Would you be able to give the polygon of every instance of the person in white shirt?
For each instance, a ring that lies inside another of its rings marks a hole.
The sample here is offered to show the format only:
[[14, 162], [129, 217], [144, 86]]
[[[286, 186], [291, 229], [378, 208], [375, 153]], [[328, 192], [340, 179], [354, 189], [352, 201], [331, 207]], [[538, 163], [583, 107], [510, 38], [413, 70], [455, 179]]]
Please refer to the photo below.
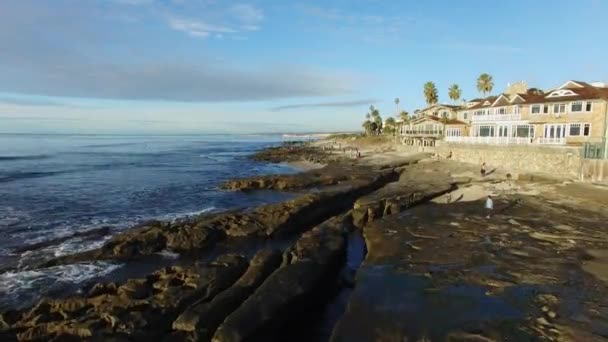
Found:
[[493, 210], [493, 200], [491, 195], [488, 195], [488, 196], [485, 203], [486, 218], [490, 218], [492, 214]]

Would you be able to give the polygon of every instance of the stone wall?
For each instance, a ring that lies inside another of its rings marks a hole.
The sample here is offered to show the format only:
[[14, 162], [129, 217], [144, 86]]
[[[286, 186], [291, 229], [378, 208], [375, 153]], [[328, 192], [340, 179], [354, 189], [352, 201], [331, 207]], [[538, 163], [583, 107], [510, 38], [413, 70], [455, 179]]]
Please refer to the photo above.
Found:
[[452, 153], [452, 159], [464, 162], [480, 165], [485, 162], [489, 170], [496, 168], [515, 174], [525, 172], [535, 172], [573, 179], [580, 179], [581, 169], [581, 149], [576, 147], [563, 147], [531, 146], [455, 144], [442, 142], [434, 149], [441, 157], [445, 157]]

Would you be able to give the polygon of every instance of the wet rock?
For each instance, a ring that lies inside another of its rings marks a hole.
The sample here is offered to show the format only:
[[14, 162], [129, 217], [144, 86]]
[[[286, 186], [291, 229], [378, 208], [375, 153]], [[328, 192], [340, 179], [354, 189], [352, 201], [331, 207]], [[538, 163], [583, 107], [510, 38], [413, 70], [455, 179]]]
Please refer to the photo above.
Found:
[[155, 222], [127, 231], [112, 238], [100, 249], [58, 258], [42, 264], [41, 267], [45, 267], [96, 259], [127, 260], [168, 250], [179, 252], [202, 251], [227, 238], [240, 238], [254, 236], [272, 236], [296, 233], [305, 228], [313, 226], [352, 207], [353, 202], [359, 197], [384, 185], [398, 176], [391, 168], [365, 173], [355, 180], [346, 182], [338, 188], [328, 191], [306, 194], [285, 202], [261, 206], [246, 212], [236, 211], [206, 215], [174, 224]]
[[327, 281], [336, 277], [345, 257], [346, 245], [343, 223], [345, 218], [341, 217], [324, 223], [305, 233], [297, 242], [291, 253], [291, 263], [276, 270], [237, 310], [230, 314], [218, 329], [213, 337], [213, 341], [239, 341], [260, 339], [262, 332], [269, 334], [287, 320], [306, 310], [309, 304], [327, 288]]
[[337, 159], [341, 159], [341, 151], [324, 150], [321, 148], [302, 142], [287, 142], [280, 146], [265, 149], [254, 154], [251, 158], [256, 161], [275, 163], [288, 162], [303, 161], [324, 162], [333, 161]]
[[206, 340], [210, 338], [222, 321], [242, 303], [281, 263], [281, 252], [270, 250], [262, 250], [255, 255], [251, 261], [249, 268], [234, 285], [215, 297], [212, 301], [197, 303], [191, 306], [179, 316], [173, 324], [173, 329], [189, 332], [196, 332], [196, 335], [199, 340]]
[[433, 169], [429, 170], [424, 168], [419, 165], [403, 170], [399, 181], [390, 183], [372, 193], [362, 197], [355, 202], [353, 210], [353, 222], [356, 227], [362, 227], [370, 222], [374, 221], [385, 216], [399, 213], [415, 205], [441, 195], [453, 189], [453, 182], [448, 173]]
[[115, 294], [117, 291], [117, 285], [114, 283], [97, 283], [89, 290], [88, 295], [90, 297], [95, 297], [100, 295], [109, 294]]
[[95, 285], [87, 297], [74, 297], [62, 299], [42, 299], [36, 306], [22, 314], [15, 324], [15, 337], [19, 340], [65, 340], [82, 339], [105, 340], [125, 338], [131, 340], [158, 339], [170, 332], [171, 323], [182, 310], [196, 301], [209, 301], [219, 293], [233, 284], [243, 273], [247, 267], [247, 262], [243, 257], [236, 255], [223, 255], [210, 263], [185, 267], [166, 267], [144, 278], [138, 279], [131, 279], [119, 286], [114, 293], [112, 285]]

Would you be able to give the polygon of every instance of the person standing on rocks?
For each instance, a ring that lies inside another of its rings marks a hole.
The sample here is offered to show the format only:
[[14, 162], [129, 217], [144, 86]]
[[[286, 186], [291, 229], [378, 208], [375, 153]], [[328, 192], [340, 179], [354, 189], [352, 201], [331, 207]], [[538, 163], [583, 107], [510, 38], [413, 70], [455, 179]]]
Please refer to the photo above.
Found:
[[491, 195], [488, 195], [488, 196], [485, 203], [486, 218], [488, 219], [492, 217], [491, 216], [493, 212], [493, 200]]
[[484, 163], [486, 162], [482, 163], [480, 173], [482, 177], [485, 177], [486, 173], [486, 163]]

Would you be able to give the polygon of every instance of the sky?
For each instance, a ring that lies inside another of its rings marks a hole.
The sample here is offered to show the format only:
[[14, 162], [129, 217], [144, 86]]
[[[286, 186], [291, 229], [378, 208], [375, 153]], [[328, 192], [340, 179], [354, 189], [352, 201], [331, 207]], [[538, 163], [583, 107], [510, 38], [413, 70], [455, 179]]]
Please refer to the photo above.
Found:
[[435, 81], [441, 103], [450, 103], [446, 90], [452, 83], [461, 86], [464, 100], [478, 97], [476, 78], [483, 72], [494, 76], [494, 93], [503, 92], [508, 83], [524, 80], [532, 87], [551, 89], [570, 79], [589, 81], [608, 81], [605, 15], [608, 11], [608, 0], [498, 1], [463, 0], [459, 1], [319, 0], [301, 1], [265, 0], [0, 0], [0, 133], [234, 133], [344, 131], [358, 130], [370, 105], [377, 107], [383, 117], [396, 115], [395, 98], [400, 98], [399, 109], [411, 111], [424, 106], [423, 83]]

